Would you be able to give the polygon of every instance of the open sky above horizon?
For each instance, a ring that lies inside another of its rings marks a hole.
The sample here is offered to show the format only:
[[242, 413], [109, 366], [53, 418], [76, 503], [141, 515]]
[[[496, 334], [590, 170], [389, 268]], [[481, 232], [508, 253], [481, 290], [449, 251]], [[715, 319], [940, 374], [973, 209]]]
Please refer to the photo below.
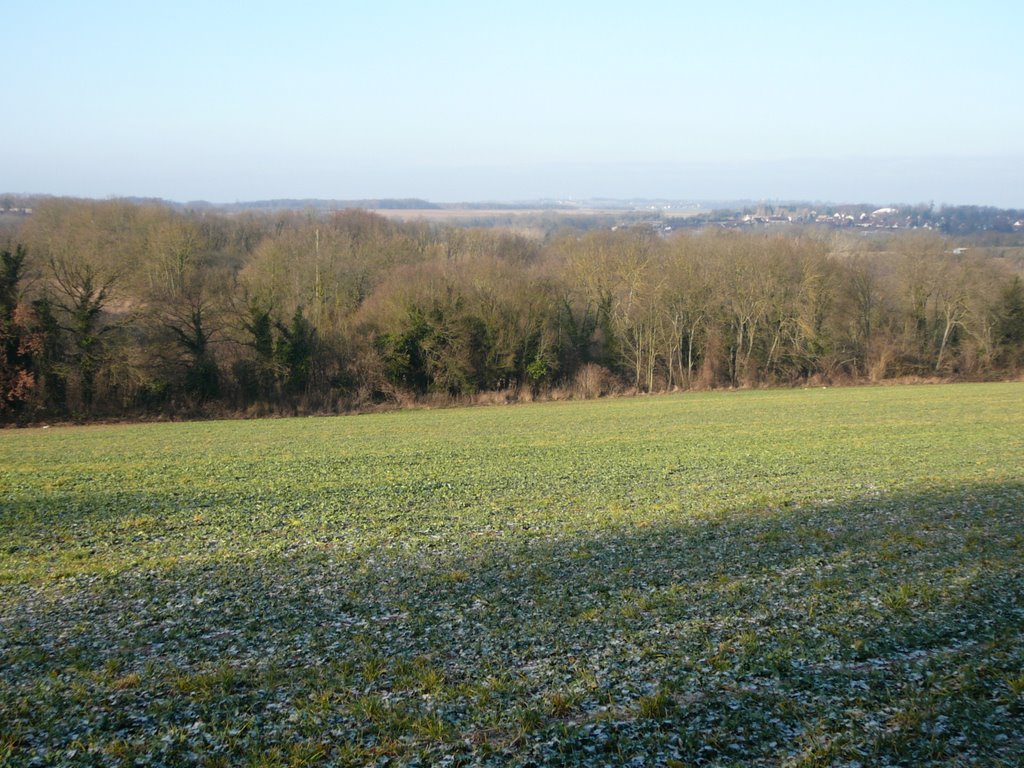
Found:
[[1024, 56], [1016, 2], [873, 2], [843, 7], [807, 2], [752, 3], [610, 2], [377, 2], [209, 3], [190, 0], [165, 4], [32, 0], [3, 8], [5, 117], [0, 123], [0, 191], [96, 197], [143, 196], [224, 202], [273, 198], [424, 198], [438, 202], [551, 198], [794, 199], [845, 202], [926, 202], [1024, 207]]

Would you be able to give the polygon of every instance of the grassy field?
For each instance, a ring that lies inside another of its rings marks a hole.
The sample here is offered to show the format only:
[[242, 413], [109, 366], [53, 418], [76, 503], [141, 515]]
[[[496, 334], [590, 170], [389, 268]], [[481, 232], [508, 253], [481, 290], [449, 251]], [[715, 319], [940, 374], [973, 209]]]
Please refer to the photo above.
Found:
[[328, 418], [0, 431], [0, 765], [141, 765], [1020, 765], [1024, 758], [1024, 384], [721, 393]]

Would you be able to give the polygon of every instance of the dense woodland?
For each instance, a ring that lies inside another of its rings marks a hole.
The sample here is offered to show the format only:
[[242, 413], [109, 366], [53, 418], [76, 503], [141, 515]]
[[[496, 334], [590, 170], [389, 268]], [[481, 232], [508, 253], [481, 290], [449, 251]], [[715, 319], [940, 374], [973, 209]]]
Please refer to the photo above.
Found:
[[50, 199], [0, 232], [0, 419], [9, 422], [90, 418], [332, 412], [407, 403], [595, 396], [616, 391], [836, 383], [913, 377], [978, 378], [1016, 377], [1024, 368], [1024, 263], [1016, 249], [963, 245], [930, 232], [864, 235], [808, 230], [751, 233], [707, 229], [664, 236], [647, 227], [522, 233], [395, 222], [361, 210], [297, 213], [183, 211], [156, 204]]

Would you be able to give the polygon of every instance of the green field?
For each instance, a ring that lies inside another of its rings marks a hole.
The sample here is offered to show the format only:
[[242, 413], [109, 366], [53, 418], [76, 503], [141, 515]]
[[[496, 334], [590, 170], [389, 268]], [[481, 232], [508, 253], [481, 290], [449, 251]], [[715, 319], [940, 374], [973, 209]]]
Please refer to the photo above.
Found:
[[0, 431], [0, 764], [143, 765], [1020, 765], [1024, 759], [1024, 384], [739, 392], [324, 418]]

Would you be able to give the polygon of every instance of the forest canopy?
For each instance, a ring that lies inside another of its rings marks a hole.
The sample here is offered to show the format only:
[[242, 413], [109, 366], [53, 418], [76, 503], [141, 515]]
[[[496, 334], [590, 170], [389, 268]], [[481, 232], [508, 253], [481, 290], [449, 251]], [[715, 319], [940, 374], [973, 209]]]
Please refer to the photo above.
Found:
[[1024, 362], [1024, 263], [1017, 248], [955, 243], [932, 231], [863, 234], [804, 228], [750, 232], [713, 229], [668, 233], [645, 226], [583, 230], [559, 228], [546, 233], [397, 222], [363, 210], [288, 212], [187, 211], [151, 203], [47, 199], [0, 236], [0, 420], [13, 421], [218, 414], [336, 412], [424, 400], [598, 396], [610, 392], [881, 381], [905, 377], [1002, 378], [1018, 376]]

